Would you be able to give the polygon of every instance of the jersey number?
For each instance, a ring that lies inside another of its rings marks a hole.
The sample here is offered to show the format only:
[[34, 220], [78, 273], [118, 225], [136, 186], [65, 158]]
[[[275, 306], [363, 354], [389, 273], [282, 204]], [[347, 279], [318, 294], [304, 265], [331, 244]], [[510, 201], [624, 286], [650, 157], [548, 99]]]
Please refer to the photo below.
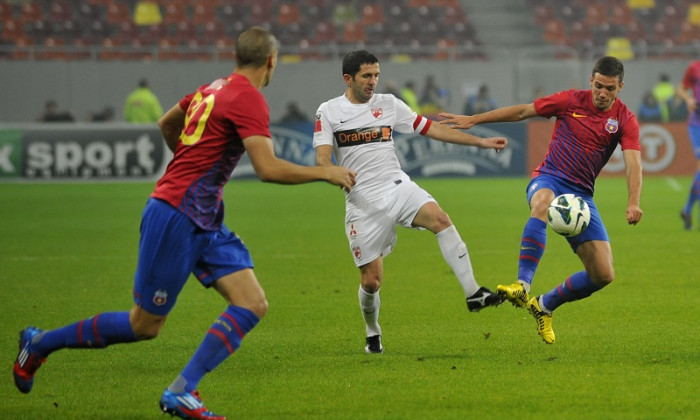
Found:
[[188, 108], [184, 124], [184, 128], [180, 136], [180, 141], [187, 146], [192, 145], [199, 141], [205, 128], [206, 124], [214, 105], [215, 95], [210, 95], [203, 97], [202, 92], [197, 92], [193, 98]]

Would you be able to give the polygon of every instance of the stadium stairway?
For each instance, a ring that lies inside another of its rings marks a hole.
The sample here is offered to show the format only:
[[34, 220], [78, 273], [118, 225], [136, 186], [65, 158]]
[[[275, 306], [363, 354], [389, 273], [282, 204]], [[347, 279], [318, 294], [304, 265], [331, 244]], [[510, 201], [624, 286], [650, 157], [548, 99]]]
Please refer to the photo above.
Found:
[[543, 42], [542, 29], [537, 27], [534, 20], [534, 12], [527, 1], [499, 0], [461, 0], [462, 8], [467, 11], [470, 21], [475, 28], [483, 45], [487, 47], [496, 47], [505, 46], [510, 48], [537, 45]]

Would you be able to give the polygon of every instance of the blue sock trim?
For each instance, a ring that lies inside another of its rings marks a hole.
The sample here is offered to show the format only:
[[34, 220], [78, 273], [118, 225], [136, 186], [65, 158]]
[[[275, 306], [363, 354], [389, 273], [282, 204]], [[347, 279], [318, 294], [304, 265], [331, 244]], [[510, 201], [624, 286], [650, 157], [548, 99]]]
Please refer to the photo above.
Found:
[[47, 356], [54, 351], [64, 348], [103, 348], [112, 344], [132, 342], [136, 340], [129, 319], [129, 312], [108, 312], [53, 330], [45, 332], [35, 346], [37, 351]]
[[601, 288], [595, 284], [585, 271], [581, 271], [572, 275], [568, 278], [560, 285], [543, 295], [542, 300], [543, 305], [548, 309], [552, 311], [564, 303], [582, 299], [587, 297]]
[[546, 232], [547, 224], [539, 219], [531, 217], [528, 220], [524, 228], [522, 235], [518, 266], [518, 279], [531, 284], [537, 268], [546, 248]]
[[685, 207], [684, 206], [683, 212], [687, 214], [692, 214], [692, 210], [694, 205], [696, 201], [700, 200], [700, 171], [697, 171], [690, 189]]
[[250, 310], [236, 306], [229, 306], [217, 319], [208, 331], [199, 347], [183, 370], [181, 376], [186, 380], [185, 391], [189, 392], [197, 389], [198, 384], [205, 374], [211, 371], [215, 368], [238, 349], [244, 336], [257, 325], [259, 318]]

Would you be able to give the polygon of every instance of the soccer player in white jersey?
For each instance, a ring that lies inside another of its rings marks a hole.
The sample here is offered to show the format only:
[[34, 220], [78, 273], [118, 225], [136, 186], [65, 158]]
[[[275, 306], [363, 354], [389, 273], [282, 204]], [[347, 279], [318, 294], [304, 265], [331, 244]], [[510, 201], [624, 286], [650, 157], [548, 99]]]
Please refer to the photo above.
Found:
[[485, 307], [500, 304], [502, 300], [494, 293], [476, 282], [467, 248], [449, 217], [430, 194], [414, 183], [401, 168], [395, 150], [392, 134], [394, 130], [404, 133], [419, 133], [439, 141], [501, 150], [508, 144], [504, 137], [482, 138], [435, 123], [411, 110], [405, 103], [393, 95], [375, 93], [380, 73], [378, 59], [368, 51], [360, 50], [346, 54], [341, 67], [347, 88], [344, 94], [321, 104], [316, 114], [313, 144], [316, 150], [317, 164], [324, 166], [333, 165], [333, 154], [337, 164], [354, 170], [357, 174], [355, 187], [346, 194], [345, 231], [355, 263], [361, 273], [361, 282], [358, 293], [360, 305], [366, 325], [366, 353], [382, 353], [381, 328], [378, 322], [380, 303], [379, 291], [383, 280], [383, 260], [392, 250], [396, 241], [396, 224], [408, 228], [428, 229], [436, 235], [443, 257], [456, 275], [465, 293], [467, 306], [470, 311], [477, 311]]

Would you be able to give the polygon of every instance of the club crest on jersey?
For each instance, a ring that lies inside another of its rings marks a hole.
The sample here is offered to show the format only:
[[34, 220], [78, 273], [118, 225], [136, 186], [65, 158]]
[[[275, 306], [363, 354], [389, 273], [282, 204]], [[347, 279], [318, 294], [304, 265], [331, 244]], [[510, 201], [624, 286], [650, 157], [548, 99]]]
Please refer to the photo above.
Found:
[[382, 108], [372, 108], [371, 110], [372, 114], [375, 118], [379, 118], [383, 115], [383, 111]]
[[321, 114], [316, 114], [314, 126], [314, 132], [321, 132], [322, 130], [321, 118]]
[[612, 134], [616, 133], [618, 131], [619, 125], [618, 121], [616, 119], [610, 118], [606, 121], [605, 127], [606, 131], [607, 131]]
[[354, 224], [351, 224], [349, 231], [349, 235], [350, 239], [355, 239], [357, 235], [357, 232], [354, 226]]
[[155, 291], [155, 293], [153, 299], [153, 303], [158, 306], [160, 306], [164, 305], [167, 301], [167, 296], [168, 296], [166, 291], [162, 289]]
[[356, 259], [359, 259], [361, 255], [361, 250], [359, 246], [356, 246], [352, 248], [353, 252], [353, 253]]

